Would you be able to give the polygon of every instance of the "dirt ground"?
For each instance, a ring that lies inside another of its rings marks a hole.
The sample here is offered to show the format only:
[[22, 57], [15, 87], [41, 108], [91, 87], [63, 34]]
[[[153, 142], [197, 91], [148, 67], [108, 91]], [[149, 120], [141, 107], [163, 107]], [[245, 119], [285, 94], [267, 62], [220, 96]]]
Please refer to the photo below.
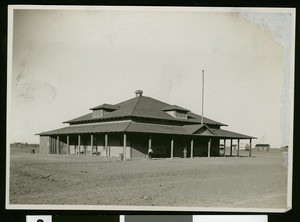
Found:
[[187, 206], [198, 207], [269, 208], [286, 208], [287, 190], [287, 169], [282, 167], [283, 159], [282, 151], [253, 151], [253, 158], [246, 157], [248, 153], [241, 151], [242, 157], [219, 157], [184, 159], [179, 158], [171, 159], [136, 159], [123, 162], [116, 159], [106, 159], [102, 157], [54, 155], [44, 155], [12, 149], [10, 161], [10, 196], [9, 203], [14, 204], [34, 204], [99, 205], [123, 205], [146, 206]]

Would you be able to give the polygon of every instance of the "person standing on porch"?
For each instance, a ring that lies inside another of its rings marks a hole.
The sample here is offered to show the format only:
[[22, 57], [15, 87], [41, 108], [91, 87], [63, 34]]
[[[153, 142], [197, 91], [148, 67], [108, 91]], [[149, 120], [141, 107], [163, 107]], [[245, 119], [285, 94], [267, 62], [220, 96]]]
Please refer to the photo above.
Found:
[[188, 149], [184, 148], [183, 153], [183, 157], [186, 158], [187, 158], [187, 150]]

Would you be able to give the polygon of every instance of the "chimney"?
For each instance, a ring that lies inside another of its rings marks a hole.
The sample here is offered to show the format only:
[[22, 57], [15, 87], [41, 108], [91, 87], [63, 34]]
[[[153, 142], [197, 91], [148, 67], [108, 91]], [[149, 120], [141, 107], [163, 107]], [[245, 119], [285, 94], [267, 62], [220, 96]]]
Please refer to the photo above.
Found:
[[137, 90], [135, 91], [136, 97], [142, 96], [143, 92], [142, 90]]

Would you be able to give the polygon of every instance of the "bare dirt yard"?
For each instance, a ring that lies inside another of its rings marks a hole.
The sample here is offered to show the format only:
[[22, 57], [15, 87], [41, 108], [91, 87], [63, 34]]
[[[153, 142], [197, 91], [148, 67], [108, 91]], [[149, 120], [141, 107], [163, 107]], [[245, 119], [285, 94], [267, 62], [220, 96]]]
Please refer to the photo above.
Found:
[[171, 159], [138, 159], [123, 161], [116, 159], [106, 159], [102, 157], [54, 155], [33, 154], [29, 152], [20, 152], [20, 149], [12, 149], [10, 161], [10, 187], [9, 200], [10, 204], [98, 205], [123, 205], [146, 206], [173, 206], [204, 207], [263, 208], [286, 208], [287, 190], [287, 169], [282, 167], [283, 159], [282, 151], [254, 151], [251, 158], [247, 157], [248, 153], [241, 151], [242, 157], [219, 157], [184, 159], [179, 158]]

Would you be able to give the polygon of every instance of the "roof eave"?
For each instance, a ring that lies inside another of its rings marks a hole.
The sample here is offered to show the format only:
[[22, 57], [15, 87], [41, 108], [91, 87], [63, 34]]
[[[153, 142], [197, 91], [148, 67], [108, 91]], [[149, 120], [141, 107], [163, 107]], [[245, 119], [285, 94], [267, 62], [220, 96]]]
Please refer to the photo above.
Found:
[[214, 125], [225, 126], [229, 126], [227, 124], [219, 123], [220, 124], [216, 124]]
[[221, 139], [258, 139], [255, 137], [238, 137], [234, 136], [236, 137], [224, 136], [220, 136], [216, 135], [216, 137], [219, 137]]

